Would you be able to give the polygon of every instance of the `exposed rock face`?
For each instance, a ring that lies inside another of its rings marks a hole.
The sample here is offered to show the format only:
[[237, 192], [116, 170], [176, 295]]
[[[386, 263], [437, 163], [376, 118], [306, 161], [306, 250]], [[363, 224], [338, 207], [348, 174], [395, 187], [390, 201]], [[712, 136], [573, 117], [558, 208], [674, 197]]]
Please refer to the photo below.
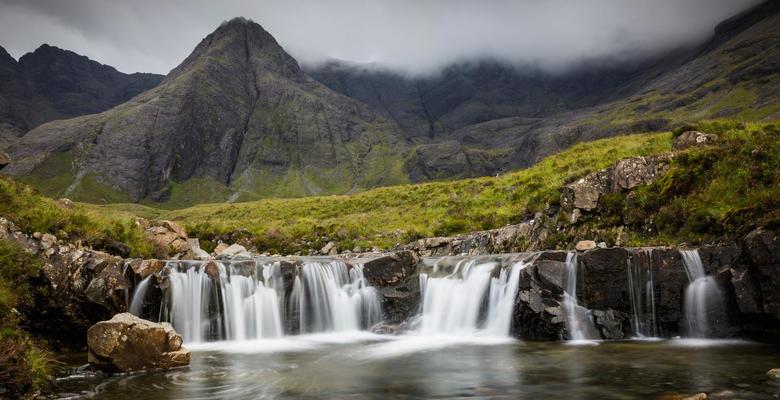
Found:
[[674, 140], [673, 147], [676, 150], [682, 150], [693, 147], [712, 145], [716, 143], [719, 139], [718, 135], [705, 133], [697, 131], [688, 131], [684, 132]]
[[[194, 51], [156, 87], [104, 113], [45, 124], [28, 133], [19, 144], [8, 149], [15, 160], [4, 172], [14, 175], [25, 175], [34, 171], [49, 156], [66, 153], [73, 157], [74, 174], [92, 174], [99, 183], [127, 192], [133, 200], [148, 198], [157, 201], [167, 201], [173, 183], [199, 178], [224, 189], [228, 186], [247, 195], [261, 196], [282, 179], [286, 193], [315, 194], [336, 186], [340, 192], [394, 182], [388, 174], [369, 173], [373, 169], [384, 171], [400, 160], [404, 145], [394, 124], [379, 118], [358, 102], [334, 92], [311, 79], [261, 26], [238, 17], [222, 25], [198, 44]], [[288, 186], [291, 177], [300, 183], [300, 187]], [[329, 185], [317, 185], [322, 179]]]
[[[665, 338], [681, 334], [683, 295], [689, 281], [678, 248], [668, 247], [638, 248], [603, 248], [591, 242], [578, 258], [578, 297], [580, 305], [592, 309], [595, 325], [602, 339], [622, 339], [632, 334], [630, 317], [633, 311], [630, 303], [628, 267], [652, 273], [657, 333]], [[706, 273], [715, 277], [724, 295], [727, 319], [719, 324], [714, 335], [747, 337], [774, 342], [780, 335], [780, 307], [779, 294], [780, 270], [780, 233], [766, 228], [757, 228], [738, 243], [703, 246], [698, 250]], [[520, 290], [515, 307], [513, 333], [519, 337], [532, 340], [553, 340], [567, 336], [560, 304], [562, 291], [565, 286], [566, 251], [541, 251], [532, 263], [521, 273]], [[531, 230], [514, 226], [456, 237], [444, 237], [419, 240], [404, 247], [423, 256], [466, 255], [482, 255], [525, 251]]]
[[592, 211], [598, 207], [601, 196], [608, 193], [627, 191], [641, 185], [652, 183], [668, 169], [669, 160], [671, 156], [666, 154], [649, 157], [634, 157], [621, 160], [609, 168], [592, 173], [573, 183], [564, 186], [560, 201], [561, 206], [570, 213], [575, 209], [586, 211]]
[[578, 251], [584, 251], [596, 248], [597, 246], [596, 242], [591, 240], [584, 240], [578, 242], [574, 248]]
[[169, 323], [155, 323], [141, 319], [128, 313], [122, 313], [114, 316], [111, 320], [99, 322], [90, 328], [87, 333], [88, 351], [88, 361], [93, 367], [105, 372], [131, 372], [147, 370], [175, 368], [190, 365], [190, 353], [182, 345], [182, 338]]
[[20, 310], [26, 313], [31, 324], [30, 330], [51, 339], [77, 345], [83, 343], [86, 331], [91, 325], [126, 309], [126, 283], [123, 273], [124, 262], [121, 258], [97, 251], [76, 247], [58, 240], [53, 235], [37, 233], [29, 236], [19, 231], [11, 222], [0, 217], [0, 239], [12, 241], [32, 252], [41, 256], [45, 262], [39, 279], [36, 283], [39, 289], [35, 291], [35, 310]]

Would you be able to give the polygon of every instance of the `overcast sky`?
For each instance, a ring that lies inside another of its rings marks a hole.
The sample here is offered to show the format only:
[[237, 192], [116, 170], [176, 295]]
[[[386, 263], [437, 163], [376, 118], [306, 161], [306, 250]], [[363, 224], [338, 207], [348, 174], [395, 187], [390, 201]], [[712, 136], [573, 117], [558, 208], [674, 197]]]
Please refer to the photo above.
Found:
[[152, 72], [165, 74], [183, 60], [200, 40], [227, 19], [241, 15], [261, 24], [301, 63], [310, 64], [333, 58], [364, 63], [376, 63], [414, 73], [431, 72], [451, 62], [488, 57], [518, 64], [530, 64], [553, 69], [562, 68], [587, 59], [624, 59], [651, 54], [675, 46], [700, 42], [708, 37], [717, 23], [759, 2], [755, 0], [367, 0], [277, 0], [273, 1], [141, 0], [0, 0], [0, 45], [17, 58], [45, 43], [72, 50], [125, 72]]

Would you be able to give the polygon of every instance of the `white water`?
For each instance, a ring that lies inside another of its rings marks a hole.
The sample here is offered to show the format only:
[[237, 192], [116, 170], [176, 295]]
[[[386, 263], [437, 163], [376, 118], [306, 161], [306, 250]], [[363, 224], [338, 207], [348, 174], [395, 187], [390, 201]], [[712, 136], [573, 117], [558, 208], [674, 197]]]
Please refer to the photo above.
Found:
[[684, 326], [686, 336], [700, 338], [712, 336], [725, 318], [725, 306], [723, 302], [723, 294], [713, 276], [706, 276], [698, 250], [681, 250], [680, 253], [690, 282], [684, 293]]
[[432, 277], [427, 274], [420, 274], [420, 281], [422, 301], [422, 310], [418, 334], [423, 335], [488, 336], [509, 337], [514, 303], [518, 292], [520, 271], [527, 265], [521, 262], [512, 265], [509, 271], [501, 269], [498, 277], [491, 277], [498, 264], [492, 261], [479, 263], [474, 259], [459, 261], [452, 274], [442, 277]]
[[627, 258], [627, 269], [629, 293], [632, 311], [631, 322], [632, 331], [636, 337], [641, 339], [658, 337], [655, 303], [655, 294], [652, 269], [652, 262], [651, 258], [652, 254], [649, 250], [638, 252], [634, 261], [631, 257]]
[[362, 266], [358, 265], [349, 270], [344, 263], [336, 261], [324, 263], [307, 263], [302, 266], [302, 274], [295, 278], [290, 304], [291, 308], [299, 310], [300, 332], [309, 333], [335, 331], [352, 331], [368, 328], [381, 321], [381, 310], [376, 290], [368, 285], [363, 274]]
[[168, 266], [170, 274], [170, 290], [169, 303], [163, 303], [164, 313], [187, 343], [196, 343], [212, 340], [242, 341], [280, 338], [286, 334], [297, 333], [285, 328], [286, 318], [296, 318], [301, 333], [353, 331], [369, 328], [381, 320], [381, 309], [376, 290], [368, 285], [364, 277], [361, 266], [355, 266], [350, 269], [342, 261], [319, 262], [304, 262], [294, 279], [293, 288], [287, 297], [284, 288], [284, 281], [279, 262], [255, 263], [253, 272], [246, 269], [245, 261], [238, 265], [218, 263], [219, 279], [213, 280], [199, 262], [179, 268], [175, 263]]
[[137, 286], [134, 291], [131, 302], [129, 308], [130, 313], [140, 317], [141, 315], [143, 303], [151, 281], [152, 276], [150, 275], [142, 280]]
[[566, 262], [567, 273], [566, 282], [566, 288], [563, 295], [562, 309], [565, 315], [566, 327], [569, 333], [569, 340], [575, 342], [584, 342], [599, 339], [590, 311], [586, 307], [579, 306], [577, 298], [577, 257], [575, 252], [568, 252]]

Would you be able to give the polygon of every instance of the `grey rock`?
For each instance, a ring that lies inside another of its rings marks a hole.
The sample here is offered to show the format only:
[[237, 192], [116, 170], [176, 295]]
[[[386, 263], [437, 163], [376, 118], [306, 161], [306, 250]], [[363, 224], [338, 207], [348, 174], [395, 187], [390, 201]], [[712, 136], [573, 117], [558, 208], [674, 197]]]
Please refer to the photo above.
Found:
[[105, 372], [134, 372], [147, 370], [170, 369], [189, 365], [191, 357], [189, 351], [182, 346], [182, 338], [169, 323], [156, 323], [141, 319], [129, 313], [121, 313], [106, 321], [98, 322], [87, 331], [88, 359], [91, 366]]
[[705, 133], [696, 131], [685, 131], [673, 141], [673, 149], [678, 150], [682, 150], [693, 147], [713, 145], [719, 140], [718, 135]]

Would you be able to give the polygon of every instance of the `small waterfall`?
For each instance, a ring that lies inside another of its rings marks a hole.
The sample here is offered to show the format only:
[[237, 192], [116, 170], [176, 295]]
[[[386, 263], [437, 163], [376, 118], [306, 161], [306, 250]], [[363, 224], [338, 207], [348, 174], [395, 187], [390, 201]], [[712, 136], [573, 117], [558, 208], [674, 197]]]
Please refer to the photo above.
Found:
[[[367, 329], [381, 320], [382, 314], [377, 291], [366, 282], [361, 265], [350, 267], [339, 261], [305, 261], [298, 267], [292, 267], [294, 277], [288, 277], [292, 282], [286, 287], [280, 262], [265, 259], [256, 261], [214, 262], [209, 272], [202, 262], [171, 262], [166, 266], [169, 276], [170, 287], [161, 307], [162, 320], [170, 321], [187, 342], [201, 342], [211, 340], [251, 340], [275, 338], [294, 333], [311, 333]], [[285, 324], [294, 319], [298, 324]]]
[[632, 312], [631, 321], [632, 332], [639, 338], [647, 338], [658, 337], [655, 303], [655, 294], [652, 269], [652, 253], [648, 250], [643, 250], [636, 254], [636, 261], [631, 258], [627, 258], [627, 266], [628, 286]]
[[566, 267], [567, 271], [566, 286], [563, 296], [562, 308], [565, 315], [566, 325], [571, 340], [576, 341], [584, 341], [597, 339], [600, 338], [593, 322], [591, 313], [587, 308], [579, 306], [577, 298], [577, 255], [573, 252], [568, 252], [566, 260]]
[[684, 329], [687, 337], [711, 337], [725, 320], [726, 313], [722, 292], [713, 276], [706, 276], [698, 250], [680, 250], [681, 257], [690, 283], [685, 290], [684, 299]]
[[362, 266], [358, 265], [349, 270], [344, 262], [333, 261], [326, 263], [307, 263], [303, 265], [301, 277], [296, 277], [290, 302], [291, 308], [299, 310], [300, 332], [305, 333], [358, 330], [368, 328], [379, 322], [381, 318], [381, 311], [376, 290], [368, 285], [363, 274]]
[[152, 275], [150, 275], [142, 280], [136, 287], [132, 296], [132, 300], [129, 307], [129, 312], [137, 316], [141, 317], [143, 303], [151, 281]]
[[[508, 268], [502, 268], [497, 277], [493, 277], [498, 262], [482, 262], [473, 259], [458, 261], [452, 274], [442, 277], [432, 277], [424, 273], [420, 275], [420, 281], [422, 300], [422, 311], [418, 333], [425, 335], [464, 335], [509, 336], [514, 304], [518, 292], [520, 271], [527, 265], [521, 261]], [[434, 274], [439, 269], [437, 264], [434, 268]]]

